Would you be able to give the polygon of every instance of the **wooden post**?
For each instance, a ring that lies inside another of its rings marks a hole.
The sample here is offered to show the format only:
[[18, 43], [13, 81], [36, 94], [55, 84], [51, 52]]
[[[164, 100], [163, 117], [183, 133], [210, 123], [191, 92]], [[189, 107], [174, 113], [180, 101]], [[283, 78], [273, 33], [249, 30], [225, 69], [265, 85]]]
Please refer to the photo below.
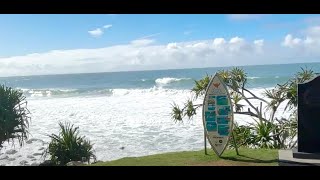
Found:
[[232, 135], [233, 141], [236, 151], [237, 155], [239, 155], [238, 148], [236, 142], [235, 135], [234, 137], [234, 132], [232, 130]]
[[205, 155], [207, 155], [207, 142], [206, 135], [206, 131], [204, 129], [204, 143], [205, 151]]

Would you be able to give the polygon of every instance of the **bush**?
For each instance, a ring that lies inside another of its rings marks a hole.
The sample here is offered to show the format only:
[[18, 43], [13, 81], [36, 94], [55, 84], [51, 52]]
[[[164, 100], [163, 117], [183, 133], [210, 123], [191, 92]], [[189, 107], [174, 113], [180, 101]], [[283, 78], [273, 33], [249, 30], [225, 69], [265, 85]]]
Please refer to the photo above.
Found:
[[234, 137], [232, 136], [230, 136], [230, 140], [229, 147], [231, 148], [235, 148], [234, 143], [232, 142], [234, 142], [233, 138], [235, 138], [238, 146], [251, 147], [252, 147], [252, 143], [254, 138], [253, 135], [254, 129], [252, 127], [244, 125], [240, 125], [240, 126], [236, 123], [234, 123], [234, 127], [233, 129], [234, 133]]
[[20, 146], [22, 146], [24, 141], [28, 138], [28, 131], [30, 118], [28, 115], [30, 114], [27, 108], [27, 101], [25, 101], [25, 96], [19, 91], [3, 85], [0, 85], [0, 149], [2, 148], [2, 144], [6, 141], [10, 141], [14, 142], [14, 139], [18, 139]]
[[79, 136], [79, 128], [74, 126], [69, 123], [62, 124], [60, 121], [59, 125], [60, 127], [60, 131], [58, 135], [54, 134], [50, 135], [51, 141], [48, 147], [45, 152], [45, 158], [48, 154], [50, 155], [50, 159], [54, 164], [59, 165], [66, 165], [68, 162], [73, 161], [83, 161], [83, 157], [89, 164], [91, 158], [95, 161], [96, 161], [96, 157], [93, 152], [93, 146], [90, 142], [90, 141], [85, 139], [85, 136]]
[[[277, 148], [290, 149], [297, 145], [297, 91], [297, 84], [305, 82], [313, 78], [316, 74], [310, 69], [302, 69], [286, 82], [283, 84], [278, 84], [271, 90], [265, 90], [264, 95], [266, 98], [257, 96], [257, 95], [247, 88], [247, 75], [243, 69], [237, 68], [233, 68], [230, 70], [223, 70], [218, 72], [218, 73], [228, 88], [232, 100], [234, 113], [248, 116], [254, 120], [254, 122], [244, 126], [238, 126], [236, 123], [233, 132], [238, 146], [242, 146], [256, 148]], [[211, 78], [208, 74], [204, 77], [196, 82], [191, 91], [194, 93], [194, 100], [188, 100], [181, 109], [178, 104], [174, 103], [172, 105], [171, 118], [177, 122], [181, 122], [186, 116], [189, 119], [196, 115], [197, 109], [203, 105], [201, 104], [195, 104], [192, 102], [203, 98]], [[284, 111], [290, 112], [291, 114], [289, 118], [280, 117], [275, 117], [276, 113], [279, 109], [280, 105], [285, 103]], [[233, 148], [234, 146], [232, 136], [229, 147]], [[254, 101], [258, 101], [261, 106], [254, 106]]]

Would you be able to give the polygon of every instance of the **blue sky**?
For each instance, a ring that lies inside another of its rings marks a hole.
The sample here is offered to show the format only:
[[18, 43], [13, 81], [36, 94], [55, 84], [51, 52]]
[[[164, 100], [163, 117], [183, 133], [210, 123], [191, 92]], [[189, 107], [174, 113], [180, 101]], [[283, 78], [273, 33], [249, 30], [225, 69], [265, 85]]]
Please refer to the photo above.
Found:
[[[1, 57], [21, 55], [38, 52], [43, 52], [51, 50], [60, 49], [97, 48], [119, 44], [124, 44], [136, 39], [146, 36], [155, 34], [157, 39], [157, 43], [168, 43], [174, 41], [184, 41], [208, 39], [218, 37], [230, 38], [236, 35], [248, 39], [256, 39], [262, 38], [272, 40], [280, 40], [289, 32], [295, 31], [293, 27], [269, 28], [273, 25], [275, 26], [284, 23], [298, 23], [302, 28], [306, 26], [305, 19], [314, 15], [263, 15], [257, 18], [245, 18], [241, 19], [232, 18], [227, 15], [202, 15], [178, 14], [176, 15], [0, 15], [0, 21], [1, 25], [0, 32], [0, 53]], [[87, 32], [108, 24], [112, 24], [112, 28], [108, 29], [100, 38], [94, 38]]]
[[[36, 69], [41, 69], [41, 73], [70, 73], [64, 69], [64, 65], [69, 66], [77, 61], [78, 72], [94, 72], [94, 65], [103, 65], [113, 64], [109, 67], [98, 68], [97, 71], [139, 70], [159, 68], [163, 69], [170, 68], [163, 65], [172, 62], [174, 68], [200, 67], [195, 59], [189, 59], [187, 64], [178, 58], [189, 58], [196, 53], [203, 53], [198, 58], [209, 58], [202, 63], [203, 66], [211, 66], [232, 65], [233, 61], [229, 60], [227, 64], [213, 63], [215, 58], [221, 57], [211, 51], [219, 52], [216, 48], [221, 45], [209, 46], [216, 38], [217, 42], [222, 38], [226, 48], [233, 52], [248, 49], [249, 45], [252, 50], [258, 44], [265, 54], [256, 58], [259, 62], [248, 61], [243, 64], [265, 64], [269, 63], [267, 56], [271, 56], [267, 51], [273, 52], [277, 49], [281, 63], [290, 63], [290, 59], [309, 58], [299, 61], [316, 61], [317, 56], [314, 46], [318, 41], [317, 28], [320, 24], [320, 15], [216, 15], [137, 15], [123, 14], [109, 15], [28, 15], [0, 15], [0, 65], [12, 68], [19, 68], [16, 60], [35, 69], [24, 73], [29, 74]], [[123, 64], [109, 60], [117, 58], [117, 54], [110, 56], [95, 55], [91, 57], [84, 52], [88, 51], [98, 53], [100, 50], [110, 54], [114, 53], [115, 48], [123, 56], [121, 60]], [[157, 52], [164, 52], [159, 56], [169, 59], [163, 60], [163, 64], [152, 64], [148, 58], [158, 57], [150, 54], [150, 48]], [[70, 59], [60, 60], [55, 64], [56, 59], [66, 53], [72, 58], [71, 52], [77, 52], [77, 59]], [[81, 64], [85, 67], [89, 62], [83, 63], [83, 59], [95, 59], [90, 64], [91, 69], [80, 68]], [[166, 52], [162, 49], [175, 47], [180, 53]], [[187, 50], [192, 41], [195, 48], [191, 50]], [[129, 55], [124, 55], [120, 52], [122, 47]], [[0, 75], [8, 73], [0, 67]], [[140, 47], [132, 46], [137, 41]], [[233, 46], [231, 42], [238, 43], [237, 47]], [[313, 43], [312, 47], [305, 44], [310, 45], [309, 40]], [[234, 56], [245, 58], [238, 54]], [[59, 55], [54, 54], [57, 50]], [[272, 57], [277, 58], [275, 53]], [[48, 69], [53, 68], [55, 72]], [[37, 57], [33, 58], [36, 52]], [[222, 59], [227, 58], [221, 55]], [[300, 53], [303, 48], [304, 53]], [[82, 58], [79, 54], [83, 54]]]

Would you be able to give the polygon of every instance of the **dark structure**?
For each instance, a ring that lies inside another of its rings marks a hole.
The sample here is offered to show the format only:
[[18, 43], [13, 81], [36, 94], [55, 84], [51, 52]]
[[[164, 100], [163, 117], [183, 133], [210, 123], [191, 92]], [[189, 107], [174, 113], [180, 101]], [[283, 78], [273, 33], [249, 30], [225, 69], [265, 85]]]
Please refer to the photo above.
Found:
[[308, 82], [302, 84], [298, 84], [298, 149], [293, 150], [293, 158], [316, 159], [320, 159], [320, 76], [317, 77]]

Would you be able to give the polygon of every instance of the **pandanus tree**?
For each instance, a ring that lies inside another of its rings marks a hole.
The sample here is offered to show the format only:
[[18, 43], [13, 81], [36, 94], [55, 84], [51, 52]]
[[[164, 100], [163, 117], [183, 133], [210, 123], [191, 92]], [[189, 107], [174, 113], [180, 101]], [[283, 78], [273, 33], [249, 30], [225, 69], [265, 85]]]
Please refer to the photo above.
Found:
[[[295, 146], [297, 142], [296, 138], [297, 132], [297, 84], [305, 82], [315, 77], [315, 73], [311, 69], [303, 68], [291, 78], [283, 84], [277, 84], [273, 89], [265, 89], [263, 93], [259, 95], [255, 93], [248, 88], [248, 81], [247, 74], [243, 69], [235, 67], [229, 70], [221, 70], [218, 73], [228, 88], [233, 104], [234, 114], [244, 115], [252, 119], [252, 123], [248, 123], [247, 125], [239, 125], [236, 122], [233, 131], [235, 134], [235, 140], [238, 146], [243, 146], [255, 148], [291, 148]], [[171, 117], [174, 121], [179, 122], [183, 121], [185, 117], [192, 118], [203, 104], [195, 104], [196, 100], [203, 99], [208, 85], [212, 77], [207, 74], [206, 76], [199, 80], [195, 80], [195, 84], [191, 91], [194, 95], [194, 98], [190, 99], [180, 108], [179, 104], [175, 103], [172, 104], [172, 108]], [[280, 106], [280, 105], [285, 104], [284, 110], [290, 113], [290, 117], [280, 117], [276, 116]], [[234, 146], [231, 142], [230, 147]]]
[[4, 142], [14, 142], [14, 140], [18, 140], [20, 146], [22, 146], [24, 142], [28, 137], [28, 131], [30, 119], [30, 113], [27, 107], [27, 103], [26, 98], [23, 93], [10, 87], [6, 87], [5, 85], [0, 85], [0, 150], [2, 147]]
[[85, 136], [80, 136], [79, 131], [79, 127], [74, 127], [74, 125], [67, 122], [63, 124], [64, 123], [59, 122], [60, 131], [58, 134], [54, 134], [48, 135], [51, 139], [50, 143], [44, 154], [45, 159], [48, 155], [54, 165], [58, 165], [63, 166], [72, 161], [87, 161], [89, 164], [92, 158], [95, 163], [96, 157], [93, 150], [93, 144], [88, 140], [87, 140]]

